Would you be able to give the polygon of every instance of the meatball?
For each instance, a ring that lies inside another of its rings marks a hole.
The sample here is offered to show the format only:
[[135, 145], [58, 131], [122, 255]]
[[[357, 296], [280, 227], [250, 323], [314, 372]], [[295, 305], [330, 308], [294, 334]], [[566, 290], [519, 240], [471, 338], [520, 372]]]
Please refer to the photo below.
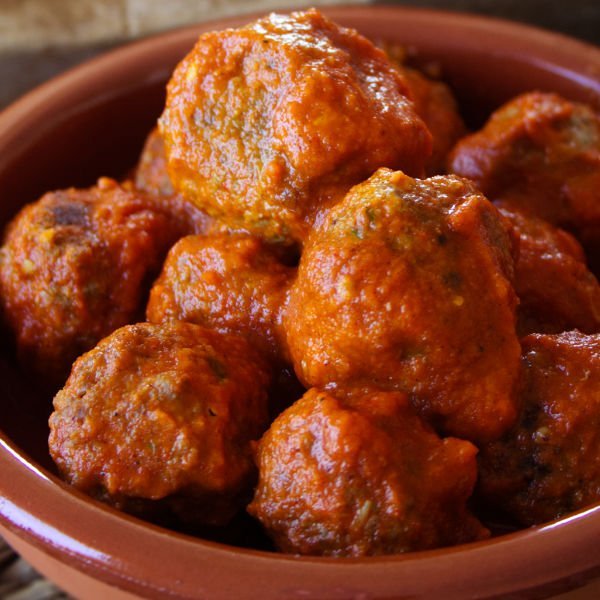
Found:
[[493, 200], [507, 196], [518, 202], [522, 208], [556, 225], [572, 231], [586, 241], [600, 236], [600, 117], [585, 105], [570, 102], [554, 94], [530, 93], [518, 97], [496, 111], [482, 130], [465, 138], [456, 146], [449, 160], [450, 171], [474, 180], [483, 192]]
[[405, 49], [397, 44], [389, 44], [383, 43], [382, 47], [392, 62], [394, 62], [408, 85], [415, 110], [424, 122], [432, 135], [432, 153], [426, 163], [426, 171], [428, 175], [445, 173], [448, 154], [458, 141], [466, 132], [466, 127], [459, 113], [457, 101], [449, 87], [441, 81], [429, 77], [420, 71], [405, 64], [407, 58]]
[[193, 204], [185, 200], [179, 195], [174, 190], [167, 172], [164, 142], [156, 127], [148, 136], [135, 171], [134, 184], [136, 188], [164, 200], [166, 208], [174, 217], [178, 218], [182, 229], [187, 234], [204, 234], [216, 225], [211, 218]]
[[426, 163], [426, 172], [430, 175], [445, 173], [448, 154], [457, 142], [466, 132], [466, 128], [458, 110], [457, 103], [449, 87], [442, 82], [429, 79], [417, 70], [405, 66], [401, 71], [409, 87], [416, 111], [425, 123], [432, 136], [432, 153]]
[[282, 264], [274, 253], [259, 239], [246, 235], [222, 235], [209, 237], [189, 236], [181, 239], [170, 251], [160, 276], [151, 291], [147, 312], [148, 320], [156, 323], [171, 320], [182, 320], [245, 334], [251, 342], [278, 362], [285, 362], [284, 336], [281, 330], [282, 311], [295, 269]]
[[472, 492], [476, 478], [476, 449], [471, 443], [453, 438], [441, 439], [418, 418], [403, 393], [368, 391], [346, 395], [313, 388], [277, 418], [260, 442], [258, 448], [259, 482], [249, 510], [264, 526], [279, 548], [285, 552], [312, 555], [348, 556], [380, 555], [432, 548], [487, 538], [487, 530], [467, 511], [466, 502]]
[[209, 214], [224, 221], [235, 230], [241, 228], [270, 241], [285, 244], [302, 243], [319, 213], [340, 199], [349, 188], [370, 175], [378, 167], [387, 166], [420, 175], [431, 150], [430, 134], [410, 102], [406, 82], [381, 50], [353, 30], [338, 27], [314, 9], [289, 15], [273, 14], [243, 28], [203, 34], [190, 54], [178, 65], [168, 86], [167, 104], [158, 124], [165, 140], [169, 172], [175, 188]]
[[409, 393], [423, 415], [444, 432], [471, 440], [492, 439], [501, 435], [517, 418], [513, 389], [518, 373], [520, 349], [515, 330], [516, 297], [512, 285], [513, 270], [512, 243], [499, 212], [470, 182], [451, 175], [417, 181], [400, 172], [381, 169], [366, 182], [354, 187], [340, 204], [332, 209], [322, 227], [313, 233], [300, 261], [298, 276], [291, 289], [284, 322], [289, 348], [298, 376], [306, 386], [367, 385]]
[[502, 439], [484, 446], [481, 451], [479, 492], [488, 504], [501, 509], [522, 525], [530, 525], [551, 520], [600, 500], [600, 335], [585, 335], [575, 331], [554, 335], [530, 335], [523, 340], [521, 399], [524, 405], [518, 425]]
[[243, 338], [232, 334], [222, 334], [191, 323], [173, 322], [161, 325], [147, 323], [125, 326], [100, 342], [95, 348], [78, 359], [65, 386], [54, 398], [55, 411], [50, 418], [50, 452], [63, 476], [75, 487], [125, 509], [142, 500], [159, 504], [185, 521], [207, 524], [222, 524], [228, 521], [244, 502], [255, 477], [250, 441], [259, 438], [268, 424], [266, 391], [269, 381], [268, 370], [262, 359]]
[[110, 179], [102, 178], [96, 187], [84, 190], [71, 189], [49, 193], [20, 212], [8, 228], [4, 244], [0, 252], [0, 297], [5, 319], [16, 335], [18, 351], [23, 363], [34, 368], [54, 381], [64, 381], [72, 362], [78, 355], [94, 346], [96, 342], [119, 327], [138, 318], [144, 306], [148, 280], [156, 274], [168, 249], [180, 235], [179, 225], [163, 205], [138, 192], [128, 191]]
[[515, 269], [515, 289], [520, 301], [517, 312], [518, 320], [518, 331], [521, 336], [531, 333], [558, 333], [576, 328], [587, 333], [600, 332], [600, 286], [595, 276], [588, 270], [583, 249], [573, 236], [541, 219], [526, 215], [503, 204], [500, 210], [511, 223], [519, 238], [519, 254]]
[[167, 171], [166, 159], [164, 141], [156, 126], [150, 133], [147, 138], [138, 163], [136, 167], [134, 181], [137, 188], [150, 193], [163, 196], [173, 196], [175, 192]]

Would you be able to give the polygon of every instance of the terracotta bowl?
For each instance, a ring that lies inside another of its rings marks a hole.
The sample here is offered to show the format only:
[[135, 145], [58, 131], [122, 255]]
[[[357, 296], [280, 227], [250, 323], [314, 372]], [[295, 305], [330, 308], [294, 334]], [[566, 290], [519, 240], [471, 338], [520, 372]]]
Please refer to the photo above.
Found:
[[[72, 490], [56, 478], [46, 447], [51, 394], [18, 370], [10, 343], [4, 340], [0, 357], [0, 533], [42, 572], [79, 598], [167, 597], [172, 598], [339, 598], [483, 598], [503, 596], [540, 598], [582, 584], [600, 574], [600, 505], [557, 522], [495, 538], [490, 541], [434, 551], [370, 559], [338, 559], [300, 558], [207, 541], [150, 525], [107, 508]], [[0, 114], [0, 224], [4, 224], [24, 204], [35, 199], [44, 191], [74, 185], [90, 185], [99, 175], [122, 176], [135, 162], [143, 140], [162, 108], [165, 82], [174, 66], [202, 31], [248, 22], [249, 16], [200, 25], [148, 39], [102, 56], [41, 86]], [[395, 40], [417, 49], [422, 60], [439, 60], [445, 79], [450, 82], [474, 124], [490, 110], [517, 93], [531, 89], [552, 90], [600, 108], [600, 50], [561, 36], [502, 21], [444, 12], [385, 7], [328, 8], [327, 12], [339, 23], [354, 27], [370, 37]]]

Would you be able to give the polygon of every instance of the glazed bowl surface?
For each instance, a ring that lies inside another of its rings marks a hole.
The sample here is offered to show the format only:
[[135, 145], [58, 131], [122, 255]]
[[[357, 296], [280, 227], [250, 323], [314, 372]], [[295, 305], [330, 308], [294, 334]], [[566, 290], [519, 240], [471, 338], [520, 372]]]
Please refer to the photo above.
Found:
[[[18, 369], [9, 336], [4, 332], [0, 360], [0, 531], [17, 550], [71, 594], [83, 598], [124, 598], [135, 596], [158, 598], [340, 598], [542, 598], [582, 584], [600, 575], [600, 504], [553, 523], [454, 548], [377, 558], [333, 559], [288, 556], [200, 539], [158, 527], [119, 513], [76, 492], [57, 478], [47, 450], [47, 420], [51, 407], [51, 392]], [[155, 122], [164, 101], [164, 86], [175, 64], [188, 51], [200, 32], [248, 23], [253, 17], [245, 16], [193, 26], [135, 43], [93, 60], [41, 86], [0, 114], [0, 225], [4, 226], [21, 206], [51, 189], [90, 185], [101, 175], [121, 177], [134, 165], [145, 136]], [[456, 93], [471, 126], [477, 126], [490, 111], [519, 92], [535, 89], [556, 92], [600, 109], [600, 50], [568, 38], [508, 22], [455, 13], [391, 7], [335, 7], [323, 11], [340, 24], [353, 27], [372, 39], [398, 42], [417, 51], [420, 62], [435, 61]]]

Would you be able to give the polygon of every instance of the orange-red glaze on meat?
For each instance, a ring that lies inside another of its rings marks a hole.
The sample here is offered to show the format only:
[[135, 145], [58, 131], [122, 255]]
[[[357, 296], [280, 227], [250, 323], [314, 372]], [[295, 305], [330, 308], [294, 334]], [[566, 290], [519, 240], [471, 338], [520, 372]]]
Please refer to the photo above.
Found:
[[509, 202], [501, 202], [500, 212], [510, 221], [519, 240], [519, 254], [515, 267], [515, 290], [519, 298], [518, 315], [518, 331], [521, 336], [531, 333], [558, 333], [574, 329], [589, 333], [600, 332], [600, 286], [595, 276], [588, 269], [583, 249], [573, 236], [541, 219], [518, 211]]
[[429, 79], [417, 70], [407, 67], [401, 67], [401, 72], [407, 83], [416, 111], [428, 128], [432, 136], [432, 153], [426, 163], [426, 171], [428, 175], [445, 174], [448, 155], [457, 142], [466, 132], [466, 127], [459, 113], [456, 101], [449, 87], [442, 82]]
[[523, 407], [520, 419], [516, 427], [501, 440], [481, 447], [479, 493], [489, 506], [500, 508], [523, 526], [549, 521], [600, 500], [600, 335], [585, 335], [575, 331], [556, 335], [531, 335], [523, 339], [521, 400]]
[[268, 423], [266, 391], [269, 383], [269, 372], [260, 355], [241, 336], [219, 333], [191, 323], [173, 322], [161, 325], [145, 323], [123, 327], [100, 342], [98, 346], [78, 359], [65, 386], [54, 398], [55, 411], [50, 418], [50, 451], [63, 476], [75, 487], [126, 509], [142, 501], [159, 503], [185, 521], [213, 524], [226, 523], [242, 504], [256, 476], [249, 442], [260, 437]]
[[285, 552], [310, 555], [355, 556], [390, 554], [443, 546], [485, 538], [489, 532], [467, 511], [466, 504], [476, 481], [476, 449], [471, 443], [453, 438], [441, 439], [414, 414], [406, 395], [398, 392], [354, 391], [350, 395], [313, 388], [277, 418], [260, 442], [258, 448], [259, 482], [249, 512], [259, 519], [278, 547]]
[[399, 45], [382, 42], [382, 47], [392, 62], [396, 65], [409, 88], [409, 95], [414, 104], [415, 110], [424, 122], [432, 135], [432, 152], [426, 163], [426, 171], [429, 176], [446, 173], [447, 158], [451, 150], [462, 136], [466, 135], [466, 128], [458, 109], [458, 105], [450, 88], [443, 82], [429, 77], [421, 71], [406, 65], [407, 54], [406, 49]]
[[568, 101], [555, 94], [539, 93], [528, 93], [513, 99], [495, 112], [481, 131], [465, 138], [456, 146], [449, 160], [449, 170], [473, 180], [490, 199], [509, 198], [524, 210], [547, 220], [553, 224], [571, 230], [584, 241], [598, 240], [600, 233], [600, 117], [590, 108], [584, 105]]
[[353, 30], [339, 27], [315, 10], [284, 15], [272, 14], [243, 28], [203, 34], [190, 54], [178, 65], [169, 84], [167, 104], [158, 125], [165, 140], [169, 173], [175, 189], [214, 217], [221, 219], [234, 229], [244, 229], [267, 240], [287, 244], [302, 243], [319, 213], [340, 199], [350, 187], [368, 177], [380, 166], [400, 168], [413, 175], [420, 175], [431, 150], [430, 134], [407, 97], [408, 85], [383, 52]]
[[153, 194], [164, 196], [173, 196], [175, 192], [168, 174], [166, 160], [164, 141], [157, 127], [155, 127], [148, 135], [137, 165], [135, 171], [134, 181], [137, 188]]
[[164, 142], [158, 128], [154, 128], [147, 137], [143, 150], [136, 167], [133, 181], [135, 188], [153, 195], [164, 202], [167, 209], [181, 222], [182, 231], [186, 234], [205, 234], [215, 225], [211, 218], [192, 203], [187, 201], [175, 192], [171, 183], [167, 169]]
[[139, 192], [127, 190], [112, 180], [102, 178], [96, 187], [84, 190], [71, 189], [48, 193], [38, 201], [25, 207], [15, 218], [8, 228], [0, 254], [0, 297], [5, 320], [16, 335], [18, 351], [23, 363], [40, 371], [53, 380], [63, 382], [74, 359], [117, 328], [138, 318], [146, 300], [148, 279], [158, 272], [168, 249], [181, 235], [179, 224], [161, 202]]
[[161, 322], [171, 320], [183, 320], [225, 330], [234, 331], [246, 335], [250, 341], [279, 363], [284, 362], [286, 354], [281, 322], [288, 289], [296, 270], [282, 264], [268, 246], [258, 238], [246, 235], [215, 235], [209, 237], [189, 236], [180, 240], [170, 251], [160, 276], [151, 291], [146, 317], [152, 322]]
[[353, 188], [341, 203], [332, 209], [322, 227], [313, 233], [301, 259], [297, 280], [292, 287], [284, 320], [292, 360], [302, 382], [308, 386], [345, 385], [368, 385], [407, 392], [423, 415], [443, 431], [470, 440], [492, 439], [503, 434], [517, 418], [513, 389], [518, 373], [520, 350], [515, 330], [516, 297], [512, 285], [513, 270], [512, 243], [499, 212], [470, 182], [451, 175], [416, 181], [403, 173], [380, 169], [370, 180]]

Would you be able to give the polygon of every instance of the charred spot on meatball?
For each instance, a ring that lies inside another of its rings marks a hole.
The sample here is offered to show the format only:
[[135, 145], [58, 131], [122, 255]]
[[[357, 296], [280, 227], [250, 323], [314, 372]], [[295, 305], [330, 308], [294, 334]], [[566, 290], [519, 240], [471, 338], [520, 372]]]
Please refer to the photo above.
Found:
[[48, 193], [36, 202], [25, 207], [9, 225], [0, 254], [0, 296], [4, 319], [15, 334], [19, 354], [23, 364], [42, 373], [53, 381], [63, 382], [74, 359], [83, 352], [90, 349], [103, 337], [124, 324], [137, 320], [144, 303], [148, 280], [156, 274], [168, 249], [181, 235], [179, 224], [167, 208], [150, 197], [123, 187], [112, 180], [104, 178], [98, 181], [98, 185], [89, 189], [70, 189]]

